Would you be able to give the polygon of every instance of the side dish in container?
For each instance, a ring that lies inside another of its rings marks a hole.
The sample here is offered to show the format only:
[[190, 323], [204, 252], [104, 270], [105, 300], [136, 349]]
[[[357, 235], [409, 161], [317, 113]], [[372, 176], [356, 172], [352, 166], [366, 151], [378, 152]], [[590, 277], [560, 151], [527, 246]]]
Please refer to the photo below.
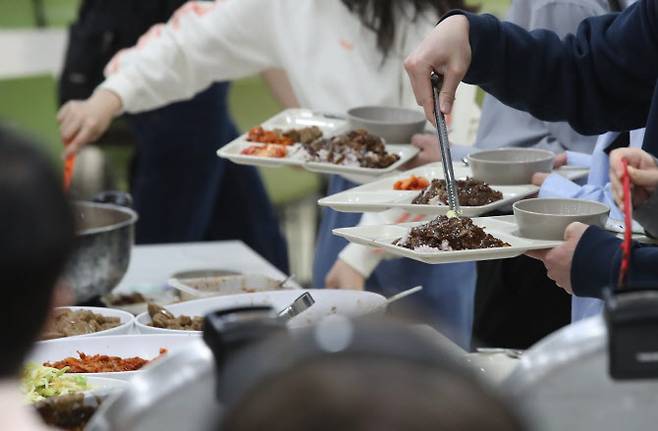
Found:
[[423, 190], [429, 186], [430, 186], [430, 182], [426, 178], [419, 176], [411, 175], [413, 176], [400, 180], [396, 181], [393, 186], [393, 190], [412, 191], [419, 190]]
[[49, 362], [42, 364], [46, 367], [62, 370], [66, 373], [101, 373], [116, 372], [137, 371], [152, 361], [161, 357], [167, 353], [166, 349], [161, 348], [157, 357], [152, 360], [148, 360], [138, 357], [123, 358], [116, 356], [103, 355], [99, 354], [93, 355], [88, 355], [78, 351], [79, 358], [70, 357], [51, 363]]
[[185, 315], [175, 316], [163, 307], [155, 304], [148, 304], [148, 312], [152, 321], [149, 326], [157, 328], [177, 330], [201, 331], [203, 326], [203, 317], [199, 316], [190, 317]]
[[76, 376], [66, 375], [68, 370], [66, 367], [60, 368], [45, 366], [34, 363], [29, 363], [24, 368], [21, 381], [23, 391], [27, 401], [31, 403], [43, 400], [48, 398], [80, 393], [92, 389], [84, 376]]
[[46, 340], [94, 333], [114, 328], [121, 325], [121, 320], [117, 317], [106, 316], [87, 310], [76, 310], [65, 308], [54, 309], [52, 318], [48, 322], [41, 339]]

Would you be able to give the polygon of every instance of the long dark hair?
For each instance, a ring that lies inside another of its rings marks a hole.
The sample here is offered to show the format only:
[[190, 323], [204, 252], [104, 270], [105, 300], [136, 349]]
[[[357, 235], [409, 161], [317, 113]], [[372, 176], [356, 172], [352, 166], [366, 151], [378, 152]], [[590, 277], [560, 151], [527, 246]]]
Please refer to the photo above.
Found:
[[400, 13], [405, 5], [409, 4], [413, 4], [414, 14], [413, 19], [416, 19], [422, 13], [428, 10], [434, 10], [437, 16], [441, 16], [452, 9], [459, 9], [471, 11], [477, 11], [478, 7], [473, 7], [467, 6], [465, 0], [342, 0], [348, 9], [359, 17], [364, 26], [376, 33], [377, 39], [377, 46], [385, 58], [390, 51], [395, 40], [396, 32], [396, 14]]

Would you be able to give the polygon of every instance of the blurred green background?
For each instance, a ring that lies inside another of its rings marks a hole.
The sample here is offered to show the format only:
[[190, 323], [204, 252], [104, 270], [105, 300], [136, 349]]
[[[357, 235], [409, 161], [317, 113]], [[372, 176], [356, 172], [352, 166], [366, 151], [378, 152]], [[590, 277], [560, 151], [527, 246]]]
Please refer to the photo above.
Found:
[[[55, 98], [55, 80], [50, 76], [44, 75], [0, 80], [0, 120], [12, 124], [25, 130], [39, 138], [48, 152], [56, 159], [61, 149], [55, 115], [57, 108]], [[50, 27], [64, 27], [74, 19], [79, 0], [0, 0], [0, 30], [34, 28], [41, 24]], [[280, 108], [270, 95], [260, 78], [255, 77], [236, 81], [232, 87], [230, 98], [231, 111], [240, 128], [244, 130], [264, 120], [277, 112]], [[317, 178], [310, 174], [289, 170], [263, 170], [267, 186], [275, 202], [285, 202], [307, 192], [309, 188], [317, 187]], [[109, 148], [106, 149], [117, 175], [119, 188], [126, 188], [125, 172], [130, 153], [130, 147]], [[503, 15], [511, 0], [483, 0], [474, 4], [481, 4], [483, 11]], [[296, 190], [294, 184], [304, 185]]]

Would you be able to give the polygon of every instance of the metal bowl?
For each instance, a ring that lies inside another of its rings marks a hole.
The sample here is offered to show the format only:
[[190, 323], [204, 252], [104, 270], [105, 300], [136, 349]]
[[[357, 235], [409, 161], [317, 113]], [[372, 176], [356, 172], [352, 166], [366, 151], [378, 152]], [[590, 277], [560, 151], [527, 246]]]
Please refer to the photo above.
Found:
[[499, 149], [481, 151], [468, 155], [468, 161], [475, 179], [491, 184], [500, 185], [511, 185], [530, 184], [534, 173], [541, 172], [550, 173], [552, 170], [555, 154], [547, 150], [528, 148], [503, 148]]
[[95, 297], [109, 293], [120, 281], [124, 276], [130, 261], [131, 251], [134, 240], [134, 225], [138, 218], [137, 213], [131, 209], [113, 205], [88, 202], [75, 202], [74, 209], [78, 229], [77, 236], [77, 247], [65, 272], [63, 279], [72, 288], [77, 303], [85, 302]]
[[547, 240], [563, 240], [566, 227], [573, 222], [577, 222], [604, 227], [610, 210], [608, 206], [598, 202], [574, 199], [543, 199], [538, 198], [519, 201], [513, 204], [513, 208], [520, 235], [527, 238]]
[[347, 113], [348, 120], [351, 127], [355, 129], [365, 129], [370, 133], [382, 137], [387, 143], [410, 143], [411, 137], [415, 134], [422, 133], [425, 127], [426, 121], [424, 114], [419, 111], [408, 109], [394, 107], [378, 106], [364, 106], [350, 109]]

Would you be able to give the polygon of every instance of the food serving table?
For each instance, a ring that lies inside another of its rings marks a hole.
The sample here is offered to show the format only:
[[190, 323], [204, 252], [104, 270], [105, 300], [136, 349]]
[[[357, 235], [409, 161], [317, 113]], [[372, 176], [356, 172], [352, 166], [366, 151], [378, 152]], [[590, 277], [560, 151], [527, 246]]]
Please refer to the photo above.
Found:
[[204, 269], [218, 269], [234, 271], [249, 274], [261, 274], [282, 281], [286, 276], [245, 244], [240, 241], [218, 241], [216, 242], [160, 244], [156, 245], [138, 245], [133, 248], [130, 265], [124, 278], [115, 289], [113, 293], [134, 291], [136, 287], [153, 286], [164, 286], [173, 273], [182, 271]]

